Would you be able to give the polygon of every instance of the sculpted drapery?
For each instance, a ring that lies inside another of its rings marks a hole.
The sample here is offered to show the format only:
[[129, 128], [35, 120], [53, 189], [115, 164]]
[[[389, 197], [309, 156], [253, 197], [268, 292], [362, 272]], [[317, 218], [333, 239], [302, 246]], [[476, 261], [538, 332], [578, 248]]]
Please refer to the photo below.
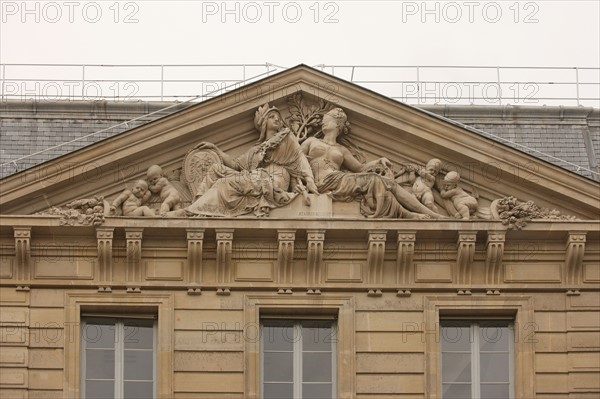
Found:
[[[261, 142], [250, 148], [246, 153], [235, 159], [228, 156], [209, 143], [201, 143], [197, 148], [212, 149], [218, 152], [223, 163], [213, 165], [206, 176], [199, 193], [201, 195], [186, 210], [189, 214], [205, 216], [224, 216], [233, 217], [253, 212], [257, 216], [267, 216], [270, 209], [287, 205], [304, 189], [303, 180], [310, 192], [316, 192], [313, 175], [308, 162], [292, 132], [283, 126], [281, 115], [276, 108], [265, 105], [255, 113], [255, 126], [261, 133]], [[289, 192], [290, 183], [295, 192]]]

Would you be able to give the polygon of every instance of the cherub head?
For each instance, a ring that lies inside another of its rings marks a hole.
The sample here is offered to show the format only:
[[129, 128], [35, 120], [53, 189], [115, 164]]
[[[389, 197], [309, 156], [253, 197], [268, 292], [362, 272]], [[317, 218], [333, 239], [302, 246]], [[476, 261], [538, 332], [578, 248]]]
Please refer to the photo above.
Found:
[[158, 165], [153, 165], [148, 168], [147, 173], [147, 179], [149, 184], [153, 186], [157, 184], [159, 180], [162, 176], [162, 168]]
[[443, 180], [444, 187], [448, 190], [453, 189], [457, 187], [460, 180], [460, 176], [457, 172], [453, 171], [447, 173]]
[[433, 176], [437, 176], [440, 171], [442, 166], [442, 162], [438, 159], [435, 159], [435, 158], [428, 161], [425, 167], [426, 171]]
[[134, 183], [134, 184], [131, 191], [134, 196], [138, 198], [142, 198], [144, 196], [148, 189], [148, 185], [146, 181], [144, 180], [139, 180]]

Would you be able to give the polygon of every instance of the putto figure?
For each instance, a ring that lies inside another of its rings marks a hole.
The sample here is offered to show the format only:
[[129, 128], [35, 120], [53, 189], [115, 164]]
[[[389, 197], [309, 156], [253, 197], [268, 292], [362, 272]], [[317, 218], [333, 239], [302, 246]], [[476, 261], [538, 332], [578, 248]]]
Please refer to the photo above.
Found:
[[162, 168], [158, 165], [151, 165], [147, 171], [147, 179], [149, 183], [149, 191], [159, 195], [162, 201], [160, 208], [160, 214], [163, 215], [170, 211], [181, 209], [181, 197], [178, 190], [175, 188], [163, 174]]
[[452, 212], [455, 210], [448, 206], [447, 207], [448, 213], [456, 218], [469, 219], [471, 215], [475, 214], [478, 208], [478, 203], [476, 198], [466, 193], [463, 189], [458, 186], [460, 179], [460, 175], [456, 172], [452, 171], [452, 172], [447, 173], [443, 180], [443, 185], [440, 193], [442, 198], [450, 201], [457, 212]]
[[110, 210], [111, 215], [115, 215], [118, 207], [122, 205], [122, 216], [155, 216], [154, 211], [145, 205], [152, 194], [148, 189], [148, 183], [144, 180], [139, 180], [134, 183], [133, 188], [124, 190], [112, 203]]
[[293, 133], [285, 127], [279, 109], [265, 104], [256, 111], [254, 121], [255, 128], [260, 132], [259, 142], [238, 158], [234, 158], [223, 152], [215, 144], [203, 142], [197, 145], [194, 149], [214, 151], [222, 163], [212, 164], [202, 183], [196, 201], [185, 210], [190, 214], [201, 216], [226, 216], [230, 217], [253, 213], [258, 217], [268, 216], [270, 209], [287, 205], [300, 193], [306, 190], [313, 193], [318, 193], [310, 166]]
[[438, 211], [432, 190], [435, 184], [436, 178], [441, 169], [442, 163], [439, 159], [434, 158], [429, 161], [424, 168], [420, 168], [415, 171], [418, 174], [412, 187], [412, 191], [416, 198], [428, 208], [435, 212]]

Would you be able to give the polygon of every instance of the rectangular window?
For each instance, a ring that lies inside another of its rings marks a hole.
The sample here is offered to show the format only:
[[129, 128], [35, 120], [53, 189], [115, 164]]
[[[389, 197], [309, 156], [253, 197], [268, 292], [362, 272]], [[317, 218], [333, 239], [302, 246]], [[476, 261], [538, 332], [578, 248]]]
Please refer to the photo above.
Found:
[[262, 399], [291, 399], [295, 398], [312, 399], [331, 399], [336, 397], [336, 325], [330, 320], [262, 320], [261, 329]]
[[451, 320], [443, 320], [441, 324], [441, 361], [442, 399], [462, 399], [466, 398], [481, 399], [506, 399], [514, 397], [513, 365], [514, 359], [514, 329], [511, 321], [505, 320], [473, 321]]
[[82, 321], [81, 362], [81, 391], [85, 399], [117, 398], [122, 399], [147, 399], [156, 397], [156, 347], [157, 335], [156, 320], [139, 318], [85, 317]]

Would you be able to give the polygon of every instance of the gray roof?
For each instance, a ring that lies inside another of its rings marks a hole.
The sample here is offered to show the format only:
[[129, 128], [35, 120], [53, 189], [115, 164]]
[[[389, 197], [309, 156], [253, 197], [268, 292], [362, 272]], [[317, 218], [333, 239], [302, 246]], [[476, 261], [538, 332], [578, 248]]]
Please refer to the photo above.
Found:
[[[195, 104], [185, 103], [84, 101], [38, 102], [5, 101], [0, 103], [0, 179], [165, 116]], [[451, 123], [463, 125], [467, 129], [586, 177], [600, 181], [600, 113], [598, 109], [582, 107], [510, 106], [422, 105], [420, 109], [448, 119]]]

